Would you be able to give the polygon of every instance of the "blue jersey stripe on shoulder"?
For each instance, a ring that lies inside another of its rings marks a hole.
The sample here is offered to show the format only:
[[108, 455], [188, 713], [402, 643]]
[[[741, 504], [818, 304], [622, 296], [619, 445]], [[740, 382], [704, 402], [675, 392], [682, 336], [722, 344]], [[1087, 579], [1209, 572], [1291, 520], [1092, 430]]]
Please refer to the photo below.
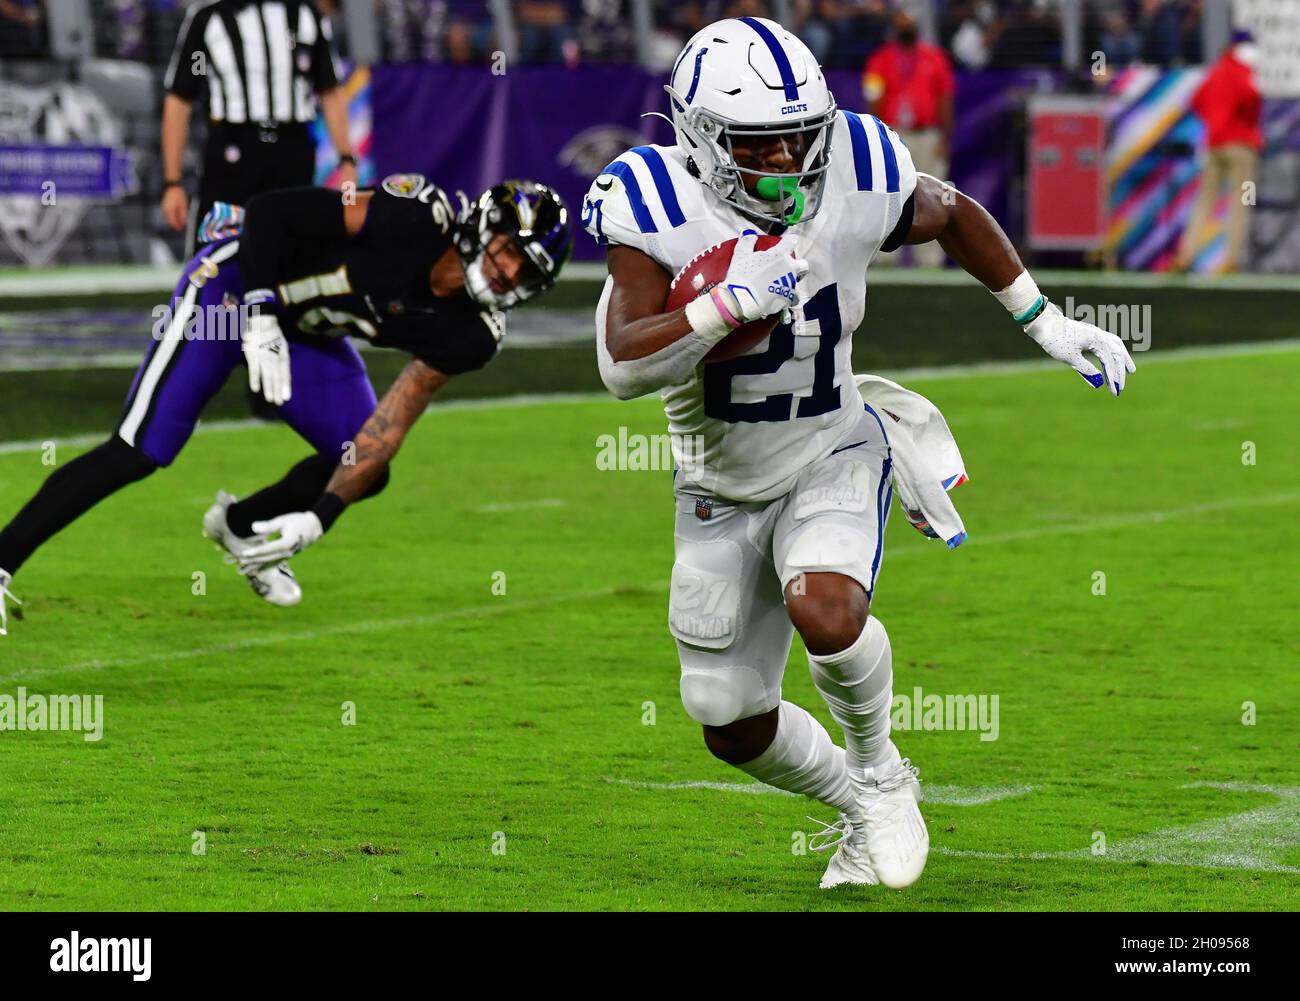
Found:
[[630, 150], [642, 158], [650, 170], [655, 186], [671, 227], [683, 225], [686, 221], [678, 200], [667, 168], [660, 153], [650, 146], [639, 146]]
[[857, 114], [847, 110], [843, 112], [849, 129], [858, 191], [871, 191], [873, 186], [870, 144], [862, 118]]
[[900, 191], [900, 185], [899, 170], [896, 155], [886, 127], [883, 123], [872, 117], [879, 132], [884, 159], [886, 176], [886, 191], [892, 193]]
[[601, 173], [615, 175], [623, 184], [636, 222], [641, 232], [646, 233], [657, 232], [657, 227], [645, 202], [638, 182], [631, 166], [621, 161], [615, 160]]
[[776, 38], [768, 28], [755, 18], [749, 17], [741, 17], [737, 19], [746, 24], [758, 34], [770, 51], [776, 63], [784, 89], [784, 95], [787, 100], [794, 100], [798, 98], [798, 91], [792, 67], [787, 55]]

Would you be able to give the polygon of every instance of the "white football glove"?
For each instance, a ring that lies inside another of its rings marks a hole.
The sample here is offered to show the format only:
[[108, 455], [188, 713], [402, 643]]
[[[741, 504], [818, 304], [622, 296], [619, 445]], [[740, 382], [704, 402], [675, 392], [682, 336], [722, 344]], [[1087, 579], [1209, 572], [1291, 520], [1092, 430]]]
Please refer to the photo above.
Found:
[[800, 301], [799, 281], [808, 273], [809, 265], [806, 260], [794, 256], [794, 239], [786, 236], [768, 250], [755, 250], [757, 236], [751, 233], [737, 241], [725, 279], [714, 290], [722, 301], [716, 304], [727, 309], [735, 319], [734, 326], [796, 308]]
[[241, 567], [253, 567], [282, 561], [296, 555], [320, 538], [325, 532], [318, 516], [312, 512], [296, 512], [277, 517], [267, 521], [259, 521], [252, 524], [253, 531], [260, 536], [277, 536], [244, 550], [240, 557]]
[[259, 393], [270, 403], [278, 406], [291, 399], [291, 373], [288, 342], [281, 331], [277, 320], [274, 316], [260, 313], [248, 318], [242, 336], [242, 348], [247, 364], [250, 387], [254, 393]]
[[[1124, 387], [1127, 373], [1135, 373], [1135, 364], [1123, 342], [1119, 337], [1096, 326], [1066, 317], [1056, 305], [1049, 302], [1041, 314], [1024, 328], [1048, 355], [1072, 367], [1094, 388], [1100, 388], [1104, 380], [1113, 396], [1118, 396]], [[1104, 373], [1082, 355], [1086, 350], [1100, 360]]]

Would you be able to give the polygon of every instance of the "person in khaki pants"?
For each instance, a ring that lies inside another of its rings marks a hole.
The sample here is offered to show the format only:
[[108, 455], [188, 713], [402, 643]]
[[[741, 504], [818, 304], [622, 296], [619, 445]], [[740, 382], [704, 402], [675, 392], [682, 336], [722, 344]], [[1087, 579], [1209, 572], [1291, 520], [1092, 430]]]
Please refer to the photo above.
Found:
[[1226, 251], [1222, 270], [1228, 272], [1240, 269], [1248, 231], [1248, 207], [1244, 186], [1255, 179], [1259, 152], [1263, 144], [1259, 123], [1262, 100], [1252, 72], [1257, 51], [1248, 32], [1237, 32], [1231, 45], [1207, 75], [1193, 99], [1193, 110], [1206, 126], [1208, 150], [1200, 187], [1180, 243], [1176, 263], [1178, 270], [1189, 270], [1206, 243], [1206, 225], [1211, 221], [1216, 203], [1225, 190], [1229, 196], [1226, 224]]

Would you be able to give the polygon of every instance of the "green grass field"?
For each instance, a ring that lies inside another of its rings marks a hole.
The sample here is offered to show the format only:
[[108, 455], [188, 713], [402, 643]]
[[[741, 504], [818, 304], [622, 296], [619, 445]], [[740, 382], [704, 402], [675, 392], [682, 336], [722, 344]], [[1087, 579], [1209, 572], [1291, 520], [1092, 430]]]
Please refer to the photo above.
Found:
[[[662, 431], [658, 401], [573, 400], [446, 409], [426, 415], [401, 454], [389, 492], [347, 514], [327, 539], [294, 562], [307, 598], [292, 611], [265, 607], [198, 534], [199, 517], [219, 486], [243, 493], [277, 476], [305, 450], [287, 429], [271, 426], [199, 435], [174, 467], [114, 498], [39, 552], [14, 583], [27, 614], [0, 643], [0, 693], [102, 693], [106, 728], [98, 743], [71, 732], [2, 732], [0, 907], [7, 909], [1135, 909], [1300, 909], [1300, 680], [1296, 668], [1300, 349], [1278, 351], [1193, 358], [1146, 354], [1119, 401], [1090, 391], [1065, 368], [905, 380], [945, 410], [973, 476], [955, 495], [972, 538], [952, 554], [892, 518], [874, 610], [892, 634], [896, 691], [999, 696], [999, 739], [985, 742], [974, 732], [896, 732], [901, 750], [922, 768], [933, 849], [925, 877], [908, 891], [816, 888], [824, 857], [791, 851], [822, 805], [742, 787], [749, 778], [711, 758], [678, 701], [675, 651], [664, 622], [672, 546], [668, 472], [598, 472], [595, 440], [601, 433]], [[0, 455], [0, 516], [8, 518], [48, 471], [37, 449]], [[796, 641], [784, 694], [829, 722]], [[355, 703], [356, 726], [341, 724], [344, 702]], [[207, 574], [205, 596], [192, 594], [194, 572]], [[192, 853], [194, 831], [205, 831], [206, 855]], [[1243, 465], [1243, 442], [1255, 443], [1256, 464]]]

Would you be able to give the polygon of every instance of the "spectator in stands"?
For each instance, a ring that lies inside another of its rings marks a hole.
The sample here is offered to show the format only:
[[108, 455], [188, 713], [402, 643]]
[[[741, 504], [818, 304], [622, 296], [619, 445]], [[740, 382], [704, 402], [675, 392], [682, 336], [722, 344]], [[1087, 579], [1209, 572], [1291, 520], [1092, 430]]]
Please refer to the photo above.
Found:
[[42, 39], [42, 10], [39, 0], [0, 0], [0, 56], [24, 58], [36, 58], [45, 54], [45, 46]]
[[579, 61], [580, 51], [573, 26], [581, 14], [582, 3], [577, 0], [517, 0], [515, 10], [520, 42], [520, 57], [525, 62], [563, 62], [572, 66]]
[[958, 63], [971, 69], [981, 69], [988, 63], [989, 55], [987, 40], [988, 25], [997, 9], [989, 2], [976, 3], [971, 0], [955, 0], [947, 7], [941, 27], [941, 37], [944, 45]]
[[488, 58], [494, 43], [494, 27], [490, 13], [482, 0], [448, 0], [445, 42], [447, 60], [457, 63], [480, 62]]
[[1221, 195], [1227, 193], [1228, 199], [1224, 271], [1234, 271], [1240, 268], [1248, 230], [1248, 209], [1244, 187], [1255, 178], [1259, 152], [1264, 143], [1260, 123], [1262, 100], [1253, 69], [1258, 57], [1253, 40], [1248, 32], [1236, 32], [1231, 45], [1209, 72], [1193, 98], [1192, 107], [1205, 126], [1207, 155], [1199, 190], [1179, 247], [1176, 268], [1188, 270], [1201, 248], [1205, 228]]
[[[942, 179], [946, 177], [952, 133], [954, 81], [950, 62], [941, 48], [919, 39], [917, 21], [909, 14], [900, 10], [894, 15], [891, 41], [877, 49], [866, 62], [863, 73], [863, 92], [874, 115], [895, 128], [910, 151], [917, 170]], [[928, 266], [941, 266], [945, 257], [936, 240], [914, 248], [917, 261]]]
[[1102, 28], [1099, 40], [1099, 50], [1105, 57], [1107, 71], [1125, 67], [1139, 60], [1142, 41], [1122, 8], [1116, 7], [1105, 12], [1102, 19]]
[[586, 0], [577, 28], [578, 40], [583, 59], [602, 62], [634, 62], [638, 56], [634, 34], [634, 18], [630, 0]]
[[1184, 12], [1180, 0], [1143, 0], [1140, 25], [1143, 39], [1143, 61], [1165, 66], [1182, 62], [1182, 20]]
[[889, 4], [884, 0], [816, 0], [806, 5], [796, 5], [796, 25], [800, 36], [822, 65], [858, 67], [885, 40], [889, 25]]
[[1029, 0], [1013, 0], [1007, 6], [1004, 14], [992, 28], [990, 65], [996, 67], [1060, 65], [1060, 36], [1058, 22], [1046, 12], [1040, 10]]

